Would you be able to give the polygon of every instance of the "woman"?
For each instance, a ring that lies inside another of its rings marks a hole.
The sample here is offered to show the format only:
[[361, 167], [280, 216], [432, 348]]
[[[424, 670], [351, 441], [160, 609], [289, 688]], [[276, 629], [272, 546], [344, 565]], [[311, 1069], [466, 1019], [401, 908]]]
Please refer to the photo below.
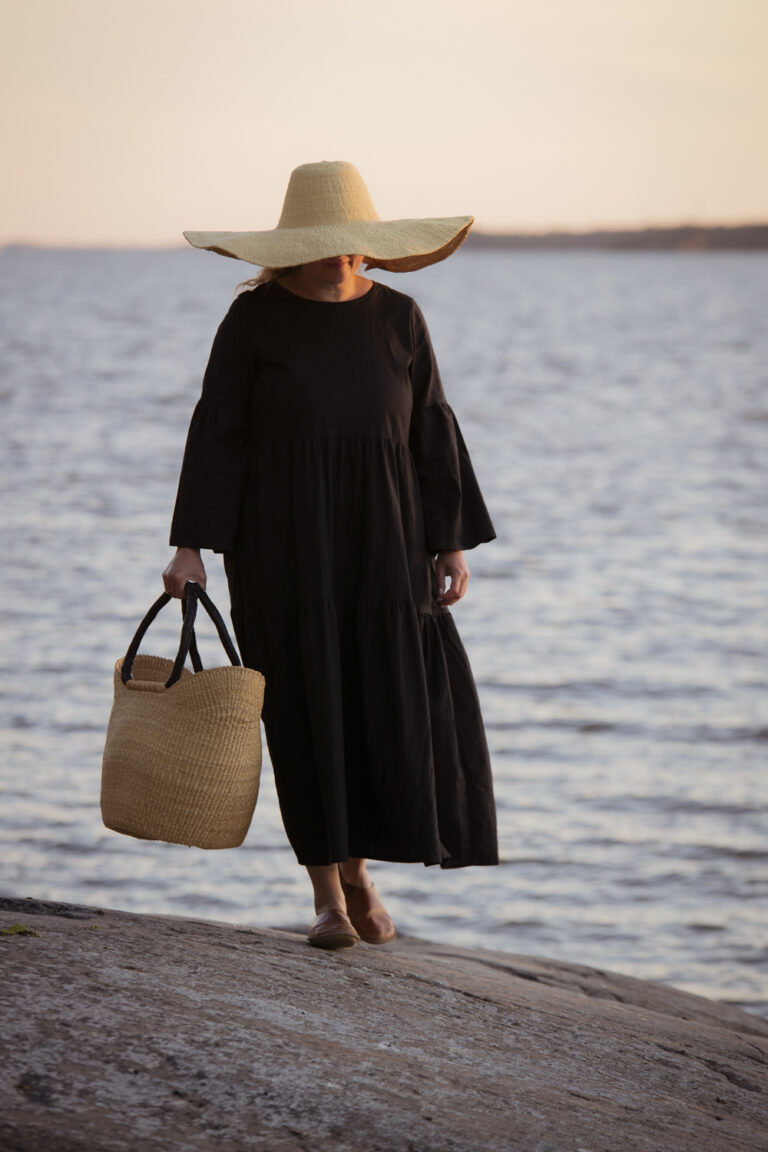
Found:
[[244, 662], [266, 676], [263, 719], [286, 834], [313, 885], [316, 919], [307, 939], [316, 947], [333, 948], [392, 940], [397, 931], [366, 871], [366, 858], [456, 866], [498, 863], [495, 812], [488, 752], [473, 675], [448, 607], [465, 595], [469, 574], [463, 551], [496, 537], [460, 431], [444, 394], [423, 316], [412, 298], [358, 274], [359, 264], [403, 272], [445, 259], [465, 238], [473, 217], [380, 222], [358, 170], [346, 162], [320, 163], [293, 170], [278, 228], [262, 233], [184, 233], [193, 245], [259, 264], [266, 270], [236, 298], [218, 329], [188, 435], [170, 538], [177, 551], [163, 575], [166, 590], [179, 597], [188, 578], [206, 583], [200, 548], [223, 553], [235, 632]]

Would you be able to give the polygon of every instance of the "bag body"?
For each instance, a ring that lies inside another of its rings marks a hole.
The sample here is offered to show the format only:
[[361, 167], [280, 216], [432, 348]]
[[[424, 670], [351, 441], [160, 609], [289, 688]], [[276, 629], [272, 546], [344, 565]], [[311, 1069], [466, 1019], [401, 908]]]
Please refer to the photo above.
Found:
[[[209, 849], [234, 847], [242, 844], [251, 822], [258, 794], [262, 755], [260, 721], [266, 678], [256, 670], [243, 667], [218, 611], [200, 586], [191, 581], [186, 584], [181, 642], [175, 661], [137, 654], [139, 645], [150, 623], [171, 597], [166, 593], [153, 604], [137, 631], [125, 656], [116, 662], [114, 673], [114, 700], [107, 729], [101, 776], [101, 811], [104, 824], [112, 830], [139, 838], [157, 840]], [[203, 670], [193, 632], [198, 598], [212, 617], [232, 665]], [[194, 674], [183, 667], [188, 653], [192, 656]]]

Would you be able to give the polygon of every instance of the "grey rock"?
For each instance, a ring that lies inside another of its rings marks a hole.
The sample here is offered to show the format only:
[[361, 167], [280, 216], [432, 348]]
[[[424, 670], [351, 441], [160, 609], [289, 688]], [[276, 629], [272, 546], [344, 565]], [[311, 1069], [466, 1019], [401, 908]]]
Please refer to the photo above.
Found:
[[768, 1149], [768, 1022], [735, 1008], [660, 985], [573, 964], [401, 938], [379, 948], [362, 944], [336, 953], [313, 949], [295, 932], [12, 899], [0, 901], [0, 929], [21, 922], [39, 935], [0, 935], [0, 1149], [4, 1152], [196, 1152], [207, 1149], [334, 1152], [756, 1152]]

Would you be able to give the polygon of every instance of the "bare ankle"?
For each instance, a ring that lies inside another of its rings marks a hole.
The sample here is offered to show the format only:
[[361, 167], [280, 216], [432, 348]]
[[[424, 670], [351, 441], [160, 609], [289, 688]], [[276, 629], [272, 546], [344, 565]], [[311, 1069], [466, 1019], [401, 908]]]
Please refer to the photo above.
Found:
[[346, 914], [346, 906], [345, 902], [340, 902], [336, 900], [320, 902], [316, 900], [314, 906], [316, 916], [322, 915], [323, 913], [331, 911], [337, 911]]
[[313, 888], [315, 913], [318, 915], [331, 909], [345, 910], [345, 900], [340, 881], [337, 866], [334, 864], [321, 866], [306, 866]]
[[358, 858], [352, 858], [340, 864], [340, 867], [343, 878], [347, 883], [360, 887], [370, 887], [372, 882], [368, 874], [366, 866], [366, 860]]

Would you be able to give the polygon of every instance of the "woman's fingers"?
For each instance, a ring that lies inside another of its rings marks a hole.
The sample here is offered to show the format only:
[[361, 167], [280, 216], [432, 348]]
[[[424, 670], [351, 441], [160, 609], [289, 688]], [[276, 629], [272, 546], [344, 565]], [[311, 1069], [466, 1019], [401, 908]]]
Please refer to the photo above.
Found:
[[191, 559], [188, 555], [177, 553], [162, 573], [165, 590], [175, 598], [183, 599], [186, 581], [191, 580], [197, 582], [204, 590], [206, 586], [206, 573], [199, 555], [195, 556]]
[[184, 590], [186, 581], [191, 578], [185, 575], [182, 576], [176, 575], [171, 580], [167, 586], [167, 590], [176, 598], [183, 598], [184, 594]]
[[468, 582], [467, 578], [457, 578], [455, 582], [452, 577], [451, 586], [446, 588], [445, 592], [437, 598], [442, 605], [449, 606], [455, 603], [463, 597], [467, 590]]
[[183, 588], [188, 577], [180, 577], [176, 574], [171, 575], [164, 573], [164, 586], [166, 591], [175, 598], [183, 598]]
[[197, 582], [204, 590], [206, 586], [206, 582], [205, 573], [201, 574], [194, 572], [175, 573], [169, 583], [166, 583], [166, 590], [170, 592], [175, 598], [183, 598], [185, 593], [185, 584], [190, 580]]
[[[463, 553], [451, 553], [449, 554], [439, 554], [436, 563], [436, 568], [439, 589], [442, 589], [437, 598], [439, 603], [445, 607], [455, 603], [465, 595], [468, 586], [469, 570], [463, 558]], [[447, 578], [450, 578], [450, 586], [447, 586]]]

